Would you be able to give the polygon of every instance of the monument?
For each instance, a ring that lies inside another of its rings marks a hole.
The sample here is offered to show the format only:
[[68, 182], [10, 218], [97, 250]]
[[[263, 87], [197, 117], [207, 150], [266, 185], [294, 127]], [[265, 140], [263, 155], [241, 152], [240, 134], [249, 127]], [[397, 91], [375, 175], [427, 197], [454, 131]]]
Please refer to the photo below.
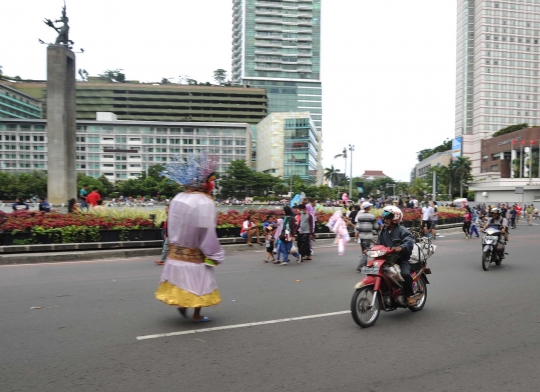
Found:
[[58, 36], [54, 44], [47, 45], [47, 108], [48, 166], [48, 190], [47, 194], [49, 202], [54, 205], [67, 204], [69, 199], [77, 197], [76, 170], [76, 76], [75, 54], [70, 50], [73, 43], [69, 38], [69, 28], [65, 2], [61, 19], [54, 22], [61, 22], [63, 26], [57, 27], [47, 18], [44, 23], [57, 31]]

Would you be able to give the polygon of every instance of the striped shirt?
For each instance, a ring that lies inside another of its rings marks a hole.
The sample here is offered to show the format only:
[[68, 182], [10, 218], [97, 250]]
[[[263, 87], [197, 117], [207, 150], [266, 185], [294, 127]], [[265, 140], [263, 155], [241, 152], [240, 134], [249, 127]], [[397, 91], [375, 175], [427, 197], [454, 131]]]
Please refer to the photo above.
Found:
[[375, 216], [368, 212], [362, 212], [362, 211], [357, 214], [356, 219], [356, 229], [358, 232], [358, 239], [373, 239], [373, 231], [377, 231], [379, 229], [379, 225]]

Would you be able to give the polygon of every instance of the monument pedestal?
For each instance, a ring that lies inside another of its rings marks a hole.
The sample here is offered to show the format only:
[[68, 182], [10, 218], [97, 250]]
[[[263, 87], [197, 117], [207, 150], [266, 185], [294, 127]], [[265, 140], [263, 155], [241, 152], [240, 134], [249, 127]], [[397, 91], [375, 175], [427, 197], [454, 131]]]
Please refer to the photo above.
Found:
[[47, 196], [50, 203], [56, 205], [63, 203], [67, 204], [69, 199], [77, 198], [76, 167], [76, 82], [75, 54], [64, 45], [49, 45], [47, 49], [47, 113], [48, 161], [48, 187]]

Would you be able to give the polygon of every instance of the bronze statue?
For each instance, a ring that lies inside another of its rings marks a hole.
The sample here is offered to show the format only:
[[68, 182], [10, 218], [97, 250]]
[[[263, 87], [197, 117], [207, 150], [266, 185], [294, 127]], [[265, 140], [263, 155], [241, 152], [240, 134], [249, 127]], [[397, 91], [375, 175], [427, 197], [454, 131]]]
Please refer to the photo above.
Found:
[[[61, 19], [57, 20], [53, 23], [50, 19], [44, 19], [44, 23], [55, 30], [59, 34], [55, 42], [56, 45], [62, 44], [63, 45], [69, 46], [75, 43], [69, 39], [69, 27], [68, 22], [69, 20], [66, 14], [66, 6], [64, 1], [64, 6], [62, 10], [62, 15]], [[54, 23], [62, 22], [64, 24], [59, 28], [54, 25]]]

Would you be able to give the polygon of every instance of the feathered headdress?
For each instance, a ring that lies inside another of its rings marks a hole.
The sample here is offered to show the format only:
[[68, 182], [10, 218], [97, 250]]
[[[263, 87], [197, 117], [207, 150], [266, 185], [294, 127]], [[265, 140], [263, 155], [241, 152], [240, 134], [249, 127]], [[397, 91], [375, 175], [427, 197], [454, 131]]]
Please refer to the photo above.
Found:
[[219, 161], [219, 157], [214, 155], [209, 155], [206, 151], [199, 154], [190, 153], [186, 156], [178, 154], [174, 156], [170, 162], [165, 165], [164, 170], [161, 174], [183, 186], [197, 189], [202, 191], [207, 190], [209, 182], [213, 180], [214, 173]]

